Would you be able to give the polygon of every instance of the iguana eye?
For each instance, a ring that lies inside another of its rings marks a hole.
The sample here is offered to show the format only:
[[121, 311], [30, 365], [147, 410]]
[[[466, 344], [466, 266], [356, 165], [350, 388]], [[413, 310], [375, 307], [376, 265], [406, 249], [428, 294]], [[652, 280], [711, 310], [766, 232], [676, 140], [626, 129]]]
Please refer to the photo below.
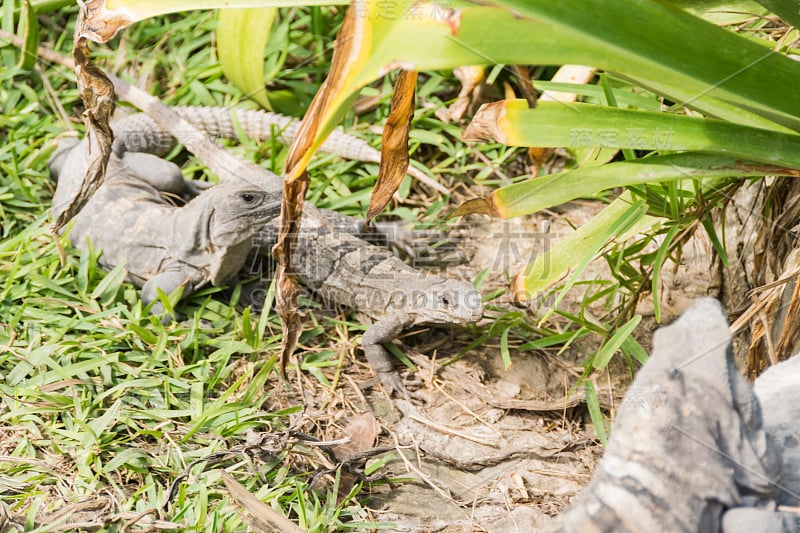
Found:
[[243, 201], [247, 203], [251, 203], [255, 201], [257, 197], [256, 196], [255, 194], [245, 192], [245, 193], [240, 194]]

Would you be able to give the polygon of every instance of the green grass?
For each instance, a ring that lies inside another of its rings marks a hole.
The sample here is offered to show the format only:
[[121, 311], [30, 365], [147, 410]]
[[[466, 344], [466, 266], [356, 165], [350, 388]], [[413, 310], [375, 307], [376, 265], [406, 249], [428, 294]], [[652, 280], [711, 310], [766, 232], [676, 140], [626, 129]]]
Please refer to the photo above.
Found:
[[[253, 314], [236, 310], [237, 291], [202, 290], [179, 308], [189, 319], [165, 327], [146, 312], [134, 287], [122, 280], [122, 271], [103, 273], [96, 265], [97, 254], [77, 251], [61, 239], [67, 259], [62, 265], [54, 238], [48, 232], [48, 210], [53, 189], [46, 167], [48, 142], [67, 128], [53, 106], [55, 97], [68, 112], [78, 103], [73, 74], [60, 66], [44, 65], [44, 74], [54, 91], [49, 92], [39, 73], [16, 70], [14, 48], [4, 48], [0, 70], [0, 226], [0, 421], [0, 489], [5, 506], [29, 529], [54, 530], [60, 526], [47, 514], [67, 506], [65, 519], [75, 521], [79, 515], [69, 504], [112, 497], [116, 505], [94, 517], [109, 530], [117, 531], [139, 513], [160, 508], [171, 484], [189, 463], [243, 443], [248, 431], [284, 433], [300, 407], [289, 385], [278, 380], [274, 364], [281, 329], [273, 313]], [[192, 531], [243, 531], [245, 527], [215, 468], [228, 467], [249, 490], [311, 531], [331, 531], [346, 523], [371, 524], [370, 516], [358, 504], [358, 487], [339, 504], [331, 488], [308, 489], [312, 471], [320, 464], [319, 455], [295, 444], [269, 458], [241, 452], [220, 463], [194, 467], [166, 509], [139, 522], [160, 518]], [[139, 24], [109, 49], [94, 47], [98, 57], [115, 63], [118, 48], [123, 59], [119, 71], [154, 84], [172, 104], [234, 105], [243, 95], [222, 80], [210, 46], [214, 18], [207, 12], [169, 18], [168, 31], [163, 33], [160, 25]], [[324, 76], [324, 62], [330, 54], [331, 33], [307, 40], [299, 30], [306, 15], [292, 21], [294, 43], [284, 43], [296, 68], [279, 78], [305, 105]], [[316, 163], [315, 182], [332, 184], [318, 198], [321, 204], [337, 203], [350, 212], [362, 212], [365, 200], [354, 200], [349, 183], [337, 176], [352, 175], [362, 189], [374, 183], [375, 168], [353, 169], [353, 164], [327, 159]], [[74, 9], [51, 16], [42, 28], [45, 41], [68, 53]], [[332, 374], [340, 358], [334, 350], [314, 349], [303, 366], [310, 376]], [[309, 327], [302, 342], [326, 347], [321, 328]], [[279, 166], [284, 147], [264, 164]], [[189, 173], [198, 167], [190, 161], [184, 166]]]

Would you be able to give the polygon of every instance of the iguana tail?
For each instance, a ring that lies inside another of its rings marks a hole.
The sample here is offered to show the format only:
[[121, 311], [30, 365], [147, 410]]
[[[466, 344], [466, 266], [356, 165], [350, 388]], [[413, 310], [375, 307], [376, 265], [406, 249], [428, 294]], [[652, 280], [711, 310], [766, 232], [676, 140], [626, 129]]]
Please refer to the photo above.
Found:
[[[172, 109], [196, 127], [213, 136], [229, 139], [237, 139], [239, 130], [245, 135], [256, 140], [264, 140], [275, 137], [282, 143], [290, 143], [299, 128], [299, 120], [281, 114], [257, 110], [247, 110], [212, 107], [190, 106], [192, 107], [176, 107]], [[176, 142], [172, 135], [162, 129], [145, 113], [137, 113], [113, 122], [115, 135], [114, 148], [118, 155], [126, 151], [152, 153], [163, 157], [175, 146]], [[321, 147], [322, 151], [335, 154], [348, 159], [378, 163], [380, 159], [380, 152], [365, 141], [344, 132], [338, 127]]]

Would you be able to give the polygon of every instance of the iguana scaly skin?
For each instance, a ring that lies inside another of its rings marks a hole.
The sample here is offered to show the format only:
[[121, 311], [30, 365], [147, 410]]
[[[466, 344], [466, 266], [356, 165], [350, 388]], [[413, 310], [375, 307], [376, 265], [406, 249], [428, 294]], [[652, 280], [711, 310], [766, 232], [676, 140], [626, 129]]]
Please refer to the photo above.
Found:
[[[355, 220], [331, 211], [321, 210], [306, 202], [296, 249], [293, 254], [293, 268], [301, 282], [326, 302], [346, 306], [367, 315], [375, 321], [363, 335], [361, 343], [367, 360], [388, 393], [406, 394], [405, 388], [393, 366], [393, 358], [382, 344], [394, 339], [405, 329], [421, 324], [461, 324], [474, 323], [483, 317], [483, 308], [480, 294], [470, 283], [421, 272], [408, 265], [384, 247], [373, 245], [355, 236], [361, 230]], [[278, 224], [272, 223], [253, 241], [268, 254], [277, 240]]]
[[[200, 193], [183, 178], [177, 165], [150, 154], [124, 152], [120, 154], [113, 153], [109, 162], [106, 180], [75, 218], [69, 234], [72, 244], [81, 249], [87, 246], [87, 241], [102, 252], [99, 262], [106, 269], [122, 264], [127, 272], [127, 279], [142, 289], [142, 300], [148, 305], [158, 297], [158, 289], [168, 294], [182, 286], [184, 297], [207, 284], [222, 285], [234, 277], [246, 262], [254, 233], [280, 213], [280, 177], [258, 174], [231, 179]], [[85, 140], [65, 139], [50, 161], [51, 174], [58, 180], [53, 202], [53, 213], [56, 217], [73, 196], [85, 174], [87, 165]], [[194, 196], [186, 205], [178, 208], [163, 198], [165, 194], [181, 197]], [[164, 310], [160, 301], [152, 307], [152, 313], [159, 314]]]
[[[262, 141], [274, 138], [285, 144], [289, 144], [299, 128], [299, 120], [281, 114], [259, 110], [247, 110], [218, 107], [192, 106], [179, 106], [170, 108], [198, 129], [213, 137], [229, 139], [237, 139], [237, 126], [244, 135], [254, 140]], [[167, 154], [177, 143], [175, 137], [158, 127], [151, 117], [144, 113], [137, 113], [123, 118], [114, 124], [115, 137], [114, 146], [116, 152], [144, 152], [162, 156]], [[380, 152], [363, 140], [343, 132], [340, 128], [336, 128], [319, 150], [349, 159], [370, 162], [380, 162]]]
[[[199, 194], [195, 183], [183, 180], [177, 167], [150, 154], [133, 152], [137, 150], [162, 154], [171, 149], [176, 140], [145, 115], [136, 114], [116, 122], [114, 151], [104, 184], [78, 215], [71, 238], [80, 247], [89, 236], [95, 247], [103, 249], [103, 266], [137, 263], [139, 274], [129, 274], [131, 281], [144, 285], [143, 298], [146, 302], [155, 297], [154, 286], [168, 292], [182, 276], [172, 273], [162, 275], [161, 247], [155, 256], [147, 254], [141, 262], [133, 257], [150, 250], [152, 239], [163, 239], [162, 232], [167, 234], [172, 252], [167, 264], [184, 264], [202, 251], [204, 221], [199, 220], [184, 226], [185, 239], [175, 225], [157, 223], [162, 215], [138, 215], [150, 204], [158, 204], [160, 212], [178, 211], [214, 194], [212, 205], [230, 207], [233, 214], [242, 208], [235, 200], [236, 183], [258, 183], [263, 191], [271, 191], [276, 206], [280, 198], [281, 178], [232, 154], [216, 150], [211, 156], [221, 184]], [[457, 324], [474, 322], [482, 318], [483, 308], [478, 292], [468, 283], [422, 273], [408, 266], [386, 249], [372, 245], [354, 236], [358, 224], [353, 219], [306, 204], [295, 259], [295, 269], [300, 280], [327, 300], [351, 307], [377, 320], [365, 333], [362, 342], [366, 358], [389, 393], [405, 393], [405, 387], [393, 369], [392, 358], [381, 344], [396, 337], [403, 329], [422, 323]], [[79, 146], [61, 149], [53, 158], [51, 166], [59, 181], [54, 201], [54, 210], [65, 203], [85, 170], [85, 149]], [[213, 108], [173, 108], [192, 124], [217, 136], [236, 137], [230, 111]], [[263, 250], [269, 252], [278, 224], [266, 225], [267, 217], [249, 221], [247, 229], [240, 228], [247, 240], [223, 254], [227, 265], [242, 264], [240, 253], [255, 231]], [[378, 152], [362, 142], [338, 131], [322, 149], [369, 161], [376, 160], [365, 148]], [[237, 119], [245, 133], [261, 136], [276, 129], [269, 125], [276, 115], [258, 111], [239, 113]], [[161, 198], [160, 192], [198, 197], [182, 208], [173, 207]], [[108, 222], [131, 217], [141, 224], [133, 232], [131, 223]], [[231, 268], [224, 268], [225, 277], [202, 279], [216, 283], [228, 280]], [[205, 135], [204, 131], [180, 132], [184, 135]], [[197, 287], [192, 283], [185, 286], [184, 295]], [[154, 271], [158, 273], [154, 284], [147, 281]], [[126, 242], [120, 242], [120, 235], [127, 235]]]
[[800, 387], [800, 364], [796, 361], [765, 377], [765, 386], [755, 385], [766, 409], [764, 418], [752, 385], [736, 370], [731, 350], [731, 335], [719, 302], [709, 298], [700, 299], [674, 323], [655, 332], [653, 354], [638, 373], [619, 410], [606, 451], [592, 482], [548, 531], [581, 532], [641, 532], [662, 531], [701, 532], [797, 532], [800, 526], [797, 514], [776, 510], [776, 504], [796, 504], [799, 487], [797, 471], [800, 422], [797, 398]]
[[777, 499], [778, 504], [796, 508], [800, 507], [800, 353], [789, 359], [769, 368], [755, 380], [754, 391], [761, 405], [766, 431], [782, 451], [783, 459], [783, 467]]

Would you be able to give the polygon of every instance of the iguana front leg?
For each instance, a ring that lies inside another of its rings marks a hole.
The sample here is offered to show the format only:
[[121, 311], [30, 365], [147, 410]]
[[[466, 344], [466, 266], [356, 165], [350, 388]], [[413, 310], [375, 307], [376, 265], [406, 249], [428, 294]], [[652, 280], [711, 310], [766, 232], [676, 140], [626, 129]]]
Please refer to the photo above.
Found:
[[391, 355], [381, 343], [392, 341], [405, 329], [413, 325], [414, 321], [412, 317], [404, 313], [397, 313], [385, 317], [370, 326], [363, 336], [361, 343], [367, 360], [370, 366], [380, 379], [382, 385], [390, 395], [397, 393], [408, 397], [408, 393], [402, 381], [393, 364]]
[[121, 157], [124, 163], [136, 177], [152, 185], [156, 190], [177, 195], [182, 195], [186, 189], [187, 185], [180, 170], [176, 164], [147, 153], [127, 152]]
[[[154, 305], [151, 308], [151, 313], [155, 315], [161, 315], [165, 313], [165, 309], [161, 301], [156, 301], [158, 297], [158, 288], [167, 295], [183, 285], [183, 297], [187, 296], [194, 291], [194, 285], [189, 277], [186, 273], [178, 271], [165, 271], [154, 276], [144, 284], [141, 290], [141, 297], [143, 302], [146, 306], [155, 301]], [[162, 320], [162, 323], [169, 323], [177, 318], [170, 313], [167, 313]]]
[[123, 161], [136, 177], [148, 183], [161, 192], [183, 197], [187, 200], [196, 196], [202, 191], [210, 188], [214, 184], [207, 182], [184, 178], [178, 165], [170, 161], [163, 159], [153, 154], [137, 152], [126, 152], [123, 156]]

